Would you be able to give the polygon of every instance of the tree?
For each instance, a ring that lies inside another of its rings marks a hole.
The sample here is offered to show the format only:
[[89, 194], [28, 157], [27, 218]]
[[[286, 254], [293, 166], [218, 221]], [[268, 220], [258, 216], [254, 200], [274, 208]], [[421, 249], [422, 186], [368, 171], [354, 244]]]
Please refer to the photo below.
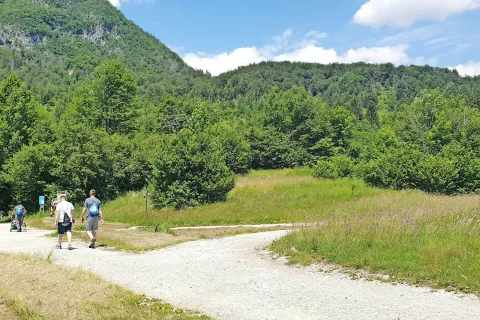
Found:
[[278, 88], [274, 88], [265, 98], [260, 101], [260, 106], [264, 113], [264, 124], [265, 126], [274, 128], [281, 133], [286, 134], [292, 142], [292, 146], [298, 144], [314, 156], [320, 156], [323, 151], [318, 147], [319, 143], [330, 138], [331, 132], [331, 125], [329, 121], [330, 114], [326, 103], [319, 97], [313, 97], [311, 93], [300, 87], [296, 86], [282, 93]]
[[226, 200], [227, 194], [235, 185], [235, 176], [227, 167], [219, 143], [209, 134], [202, 132], [195, 134], [187, 129], [183, 129], [176, 136], [172, 136], [161, 148], [154, 160], [153, 179], [152, 183], [154, 190], [152, 198], [156, 207], [172, 207], [176, 208], [191, 207]]
[[242, 131], [241, 125], [232, 121], [224, 121], [214, 125], [210, 130], [212, 135], [213, 136], [217, 137], [219, 142], [222, 147], [222, 151], [225, 157], [226, 164], [230, 170], [237, 174], [246, 174], [250, 170], [252, 161], [251, 145]]
[[130, 110], [135, 95], [136, 87], [135, 79], [132, 72], [124, 67], [120, 61], [116, 60], [107, 60], [98, 67], [94, 72], [95, 78], [93, 88], [95, 96], [97, 100], [96, 102], [101, 111], [101, 121], [107, 133], [111, 134], [115, 132], [120, 133], [128, 132], [128, 125]]
[[379, 156], [379, 158], [370, 161], [362, 166], [360, 171], [363, 178], [366, 182], [374, 186], [398, 189], [413, 189], [418, 188], [419, 181], [417, 176], [418, 166], [423, 157], [422, 153], [411, 146], [407, 145], [402, 145], [399, 147], [390, 149], [385, 153]]
[[310, 162], [310, 157], [308, 153], [297, 144], [289, 140], [288, 136], [285, 134], [277, 131], [275, 128], [251, 128], [248, 134], [248, 139], [251, 145], [252, 159], [252, 168], [257, 170], [262, 169], [277, 169], [303, 165]]
[[366, 111], [366, 117], [368, 121], [369, 121], [371, 125], [378, 125], [378, 98], [376, 94], [372, 91], [370, 89], [363, 97], [363, 106], [365, 107]]
[[479, 109], [480, 109], [480, 85], [477, 85], [477, 86], [473, 88], [471, 93], [468, 97], [469, 103], [472, 107]]
[[345, 150], [348, 146], [349, 142], [353, 135], [353, 131], [355, 127], [354, 117], [352, 113], [345, 108], [341, 107], [335, 107], [331, 112], [330, 122], [332, 129], [332, 139], [335, 145]]
[[90, 189], [94, 188], [103, 199], [108, 199], [108, 190], [105, 181], [107, 181], [102, 161], [104, 151], [103, 150], [102, 139], [107, 134], [105, 130], [86, 125], [84, 122], [80, 121], [81, 117], [75, 107], [71, 106], [59, 121], [55, 129], [56, 140], [53, 146], [55, 151], [53, 158], [55, 164], [53, 168], [53, 174], [55, 177], [55, 183], [58, 189], [68, 191], [69, 199], [73, 202], [78, 202], [84, 199]]
[[35, 130], [36, 122], [40, 117], [39, 110], [41, 108], [34, 99], [33, 95], [18, 78], [14, 73], [0, 83], [0, 138], [3, 150], [0, 155], [3, 153], [4, 158], [0, 160], [0, 164], [5, 161], [5, 157], [11, 157], [15, 153], [21, 149], [23, 145], [28, 145]]
[[23, 201], [26, 205], [31, 207], [37, 203], [39, 195], [43, 195], [47, 184], [52, 181], [52, 169], [53, 165], [52, 156], [53, 151], [47, 144], [38, 144], [34, 146], [25, 146], [10, 159], [5, 166], [6, 170], [6, 180], [12, 188], [12, 194], [15, 199]]

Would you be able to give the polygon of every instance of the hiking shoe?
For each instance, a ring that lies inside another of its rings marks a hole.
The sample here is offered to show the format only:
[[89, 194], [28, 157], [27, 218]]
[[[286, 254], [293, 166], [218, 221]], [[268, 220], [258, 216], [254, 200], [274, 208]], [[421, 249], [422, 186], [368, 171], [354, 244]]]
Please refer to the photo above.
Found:
[[93, 238], [90, 243], [89, 246], [89, 248], [95, 249], [95, 246], [96, 238]]
[[57, 244], [56, 247], [56, 249], [62, 249], [62, 246], [59, 244]]
[[71, 244], [68, 244], [68, 250], [73, 250], [73, 248]]

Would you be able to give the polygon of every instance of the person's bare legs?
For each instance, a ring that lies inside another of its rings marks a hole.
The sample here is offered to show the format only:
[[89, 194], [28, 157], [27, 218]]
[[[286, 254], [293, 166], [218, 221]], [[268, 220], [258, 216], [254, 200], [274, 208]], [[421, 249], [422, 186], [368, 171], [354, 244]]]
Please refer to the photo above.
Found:
[[88, 235], [90, 239], [90, 243], [89, 247], [91, 248], [95, 248], [96, 236], [96, 231], [94, 230], [90, 230], [92, 231], [87, 231], [87, 235]]
[[63, 234], [59, 234], [58, 237], [58, 245], [61, 245], [63, 240]]
[[72, 239], [72, 233], [71, 232], [67, 232], [68, 245], [69, 244], [70, 246]]

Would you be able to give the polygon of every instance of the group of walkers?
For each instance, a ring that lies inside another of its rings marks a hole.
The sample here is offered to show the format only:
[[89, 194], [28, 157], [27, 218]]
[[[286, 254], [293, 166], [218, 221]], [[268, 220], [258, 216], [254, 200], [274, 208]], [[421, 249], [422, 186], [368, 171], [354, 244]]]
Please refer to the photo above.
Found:
[[[73, 204], [67, 201], [66, 194], [61, 194], [59, 202], [51, 202], [51, 211], [55, 211], [55, 222], [54, 226], [58, 229], [58, 242], [56, 246], [57, 249], [62, 249], [62, 244], [65, 233], [67, 234], [68, 248], [70, 250], [74, 250], [71, 243], [72, 239], [72, 227], [75, 222], [75, 210]], [[103, 213], [101, 207], [101, 201], [96, 198], [96, 192], [93, 188], [89, 193], [89, 197], [85, 200], [81, 216], [81, 221], [84, 222], [86, 216], [86, 224], [85, 226], [86, 232], [90, 240], [89, 247], [93, 249], [95, 248], [96, 239], [99, 221], [103, 221]], [[20, 201], [18, 201], [17, 205], [13, 210], [12, 214], [14, 217], [18, 233], [22, 231], [23, 219], [27, 212]]]

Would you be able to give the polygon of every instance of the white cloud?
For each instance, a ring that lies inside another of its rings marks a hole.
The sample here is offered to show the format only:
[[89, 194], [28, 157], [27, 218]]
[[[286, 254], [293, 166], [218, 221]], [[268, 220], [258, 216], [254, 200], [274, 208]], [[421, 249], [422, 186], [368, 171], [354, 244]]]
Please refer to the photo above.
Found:
[[255, 47], [250, 47], [248, 48], [239, 48], [229, 53], [224, 53], [212, 56], [204, 53], [188, 53], [183, 56], [184, 61], [189, 65], [195, 68], [210, 72], [211, 74], [215, 76], [230, 70], [234, 70], [240, 66], [244, 66], [266, 60], [266, 57], [262, 56], [259, 50]]
[[269, 45], [267, 45], [260, 49], [262, 55], [271, 55], [281, 50], [285, 51], [289, 50], [290, 43], [289, 39], [291, 38], [293, 34], [293, 30], [290, 28], [285, 31], [282, 35], [278, 35], [274, 37], [273, 36], [274, 43]]
[[435, 45], [442, 43], [443, 43], [449, 40], [449, 38], [445, 37], [441, 37], [443, 38], [437, 38], [430, 41], [426, 44], [426, 46], [430, 46]]
[[457, 44], [454, 50], [454, 54], [459, 54], [464, 52], [471, 48], [473, 46], [470, 44]]
[[410, 63], [414, 65], [420, 65], [418, 66], [428, 65], [432, 66], [437, 64], [437, 57], [432, 57], [434, 58], [427, 59], [423, 57], [418, 57], [414, 59], [410, 62]]
[[311, 38], [320, 39], [328, 37], [328, 33], [322, 32], [324, 33], [317, 31], [313, 30], [304, 35], [307, 38]]
[[346, 54], [341, 57], [341, 61], [346, 63], [350, 63], [357, 62], [361, 61], [369, 63], [387, 63], [389, 62], [397, 65], [402, 64], [408, 64], [409, 60], [406, 50], [408, 49], [408, 45], [403, 44], [396, 46], [377, 47], [369, 48], [364, 47], [357, 49], [352, 49], [348, 50]]
[[394, 44], [403, 43], [407, 43], [417, 41], [424, 41], [434, 36], [437, 32], [436, 27], [432, 26], [427, 26], [413, 29], [407, 31], [401, 32], [392, 36], [388, 36], [377, 42], [381, 45]]
[[112, 5], [120, 9], [121, 3], [133, 2], [137, 4], [150, 4], [155, 3], [155, 0], [108, 0]]
[[459, 65], [455, 67], [455, 68], [461, 76], [475, 76], [480, 75], [480, 62], [477, 62], [471, 61], [464, 65]]
[[278, 61], [305, 62], [327, 64], [336, 62], [340, 59], [334, 49], [325, 49], [321, 47], [317, 47], [313, 45], [308, 45], [308, 46], [301, 48], [289, 53], [285, 53], [276, 56], [271, 60]]
[[399, 28], [407, 28], [417, 21], [426, 20], [431, 20], [442, 21], [453, 15], [457, 15], [467, 11], [480, 9], [480, 0], [369, 0], [354, 14], [353, 21], [358, 24], [377, 28], [383, 26], [389, 26]]
[[112, 5], [118, 8], [120, 7], [120, 0], [108, 0]]
[[328, 49], [316, 45], [316, 40], [306, 39], [296, 42], [290, 40], [293, 33], [290, 29], [281, 35], [273, 38], [274, 43], [261, 48], [254, 47], [240, 48], [236, 49], [231, 52], [227, 52], [216, 55], [211, 55], [199, 52], [195, 53], [188, 53], [183, 56], [184, 61], [194, 68], [210, 72], [214, 76], [244, 66], [265, 61], [283, 61], [317, 63], [326, 64], [337, 62], [348, 63], [358, 62], [377, 63], [383, 63], [390, 62], [396, 64], [408, 64], [410, 61], [407, 54], [408, 45], [404, 45], [351, 49], [341, 56], [332, 48]]
[[282, 61], [303, 62], [327, 64], [336, 62], [349, 63], [359, 62], [376, 63], [385, 63], [390, 62], [396, 64], [407, 64], [409, 60], [406, 50], [409, 49], [407, 45], [380, 47], [351, 49], [341, 56], [340, 57], [334, 49], [326, 49], [310, 45], [294, 51], [290, 53], [282, 54], [274, 57], [273, 61]]

